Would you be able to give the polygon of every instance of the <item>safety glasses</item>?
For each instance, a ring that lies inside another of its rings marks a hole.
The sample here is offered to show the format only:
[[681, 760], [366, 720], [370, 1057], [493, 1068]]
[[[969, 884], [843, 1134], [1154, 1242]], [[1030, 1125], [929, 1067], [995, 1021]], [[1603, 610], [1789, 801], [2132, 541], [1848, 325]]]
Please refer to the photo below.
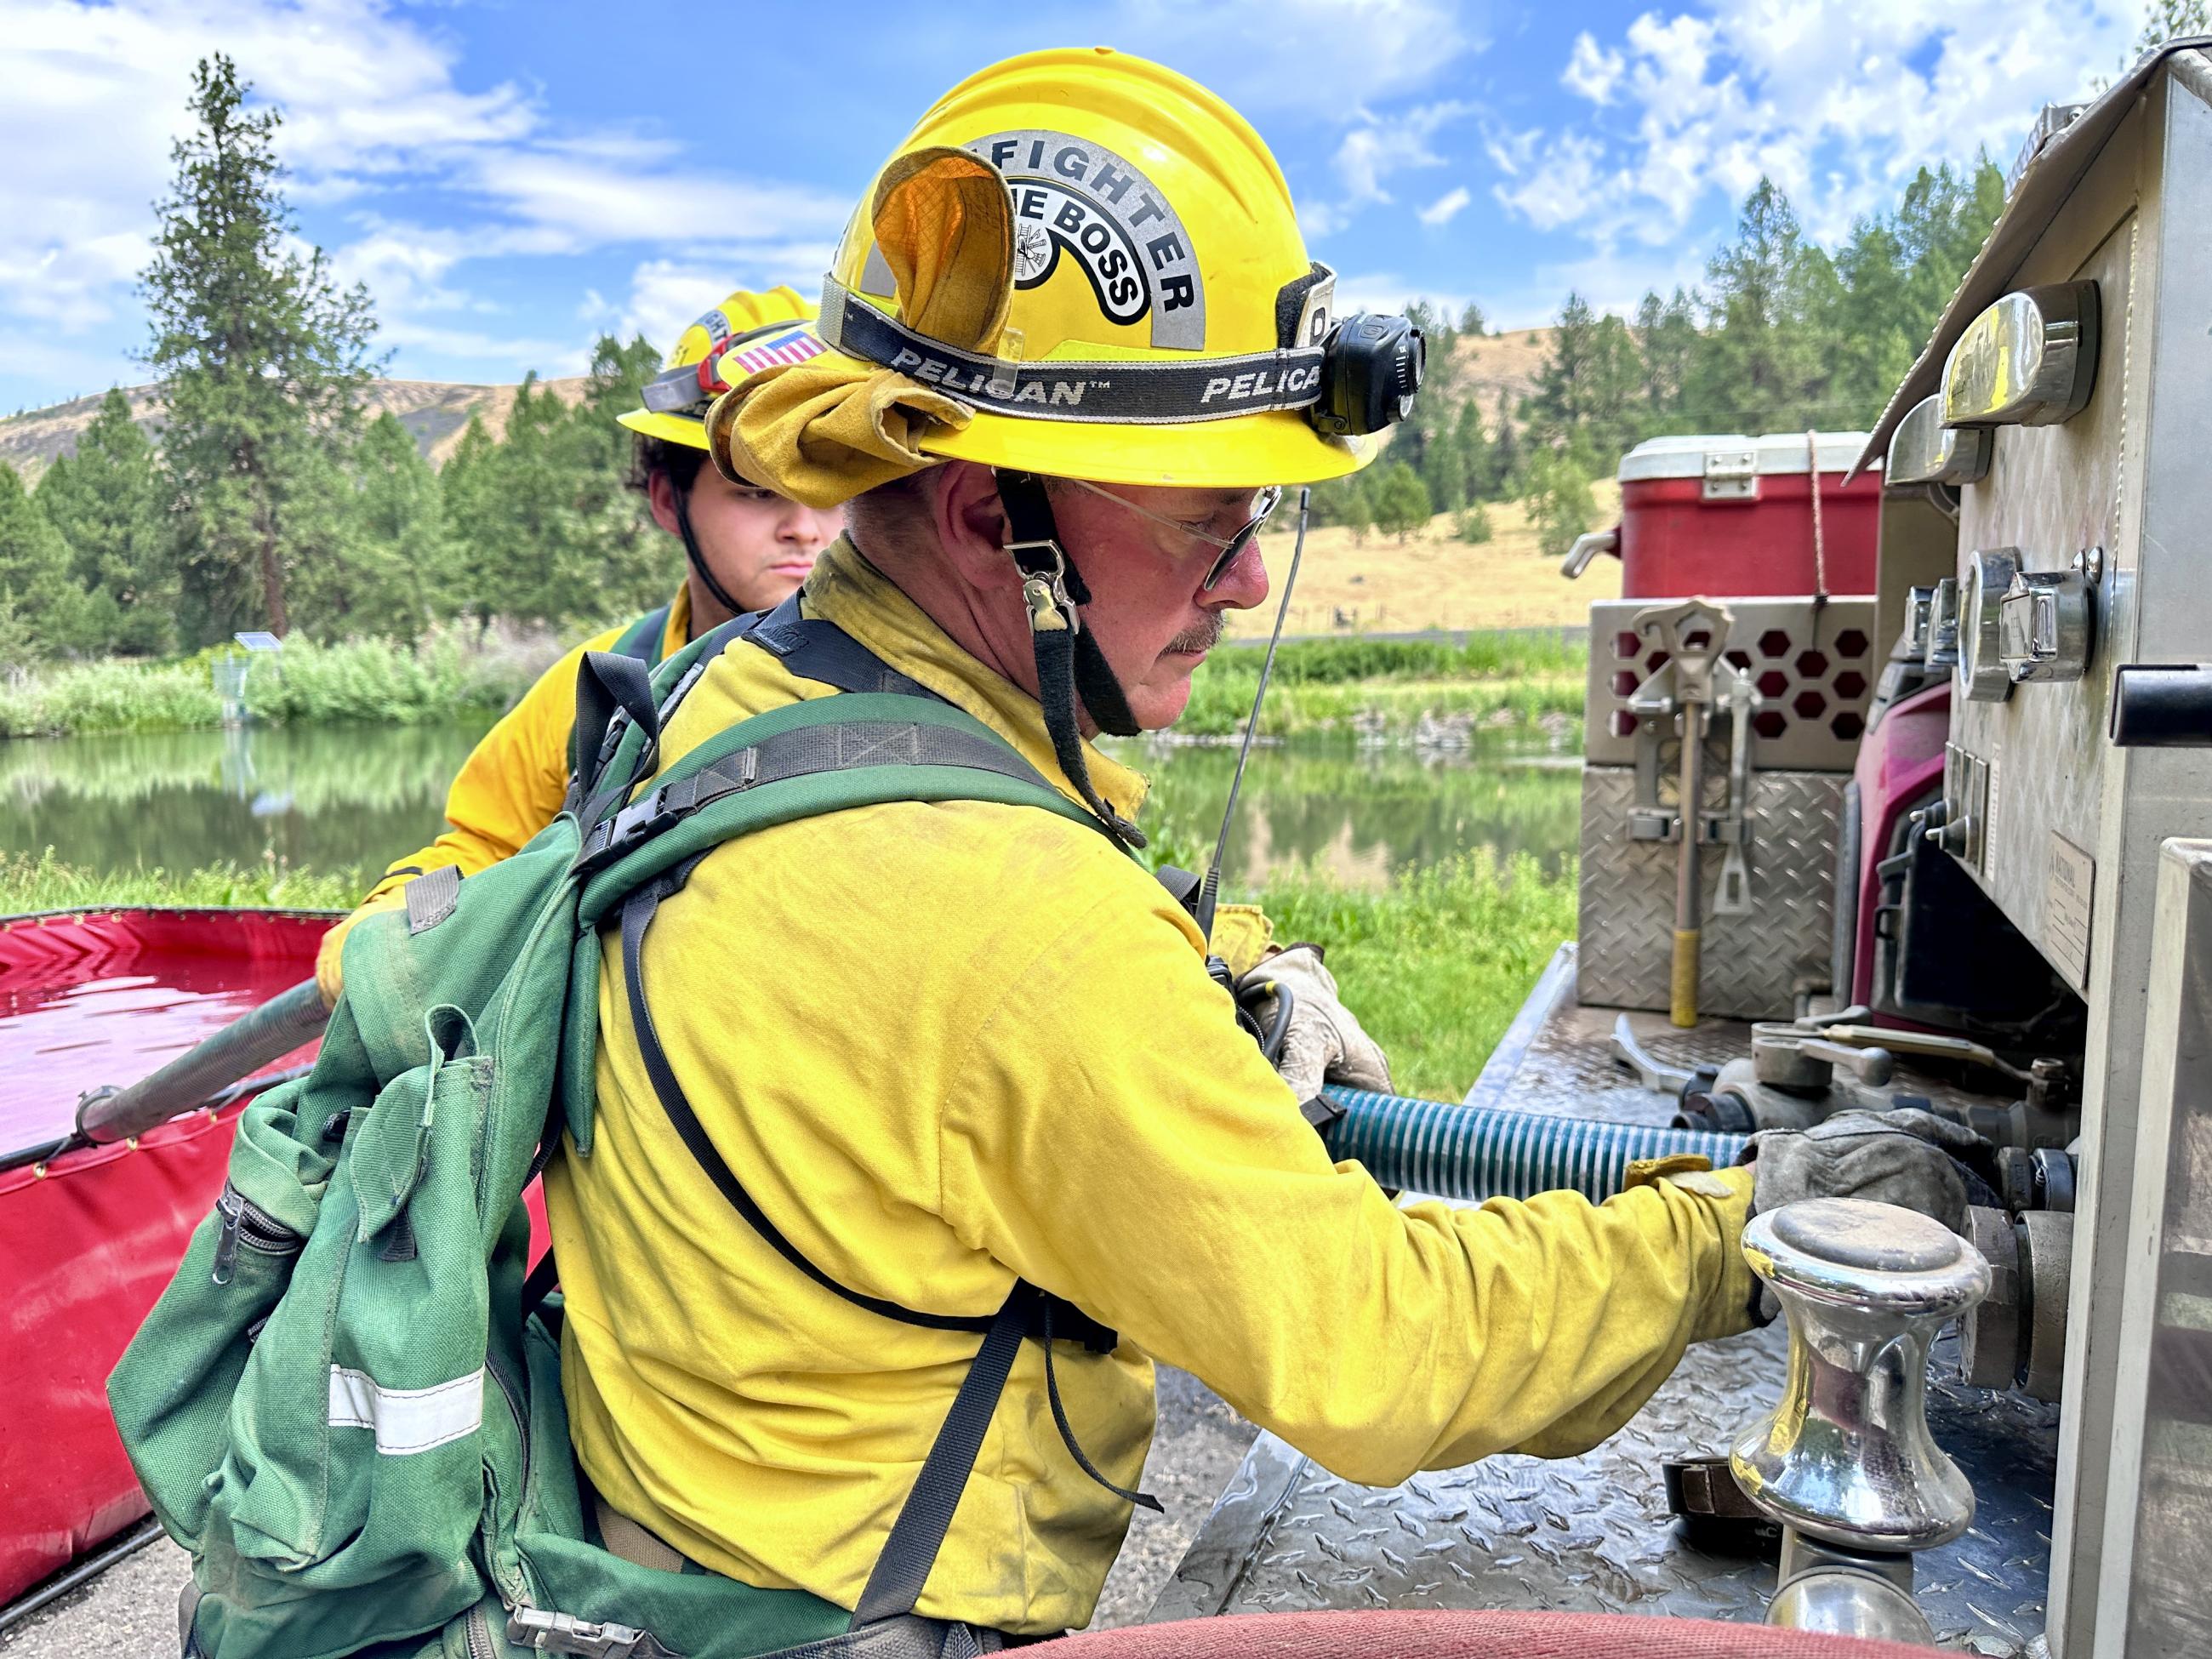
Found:
[[1283, 496], [1281, 486], [1268, 486], [1257, 495], [1252, 516], [1228, 538], [1222, 538], [1154, 512], [1099, 486], [1078, 479], [1068, 478], [1061, 481], [1108, 500], [1137, 515], [1218, 550], [1201, 583], [1201, 591], [1212, 591], [1231, 563], [1262, 527]]

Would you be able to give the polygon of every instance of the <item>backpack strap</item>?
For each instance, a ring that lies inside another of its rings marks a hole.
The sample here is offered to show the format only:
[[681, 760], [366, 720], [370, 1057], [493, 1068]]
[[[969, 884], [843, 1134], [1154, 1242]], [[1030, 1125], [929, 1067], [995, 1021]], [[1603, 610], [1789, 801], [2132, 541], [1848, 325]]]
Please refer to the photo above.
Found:
[[666, 604], [634, 620], [610, 648], [616, 653], [637, 659], [649, 670], [659, 665], [672, 606]]

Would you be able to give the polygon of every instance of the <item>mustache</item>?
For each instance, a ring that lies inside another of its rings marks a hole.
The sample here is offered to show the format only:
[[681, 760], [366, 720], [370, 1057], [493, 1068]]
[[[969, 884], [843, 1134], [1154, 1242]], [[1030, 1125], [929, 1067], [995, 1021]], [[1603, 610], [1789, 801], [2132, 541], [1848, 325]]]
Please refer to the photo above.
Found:
[[1210, 651], [1218, 641], [1224, 629], [1224, 620], [1218, 611], [1209, 611], [1203, 623], [1175, 636], [1169, 643], [1166, 650], [1176, 653], [1198, 653]]

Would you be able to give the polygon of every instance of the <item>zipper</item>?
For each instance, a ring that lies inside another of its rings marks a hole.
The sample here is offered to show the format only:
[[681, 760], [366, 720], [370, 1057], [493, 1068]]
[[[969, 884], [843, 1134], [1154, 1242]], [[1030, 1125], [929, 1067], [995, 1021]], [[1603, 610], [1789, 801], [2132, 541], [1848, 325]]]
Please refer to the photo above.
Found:
[[482, 1604], [478, 1603], [470, 1608], [465, 1619], [463, 1631], [468, 1659], [500, 1659], [489, 1621], [483, 1610]]
[[[486, 1370], [497, 1384], [517, 1427], [520, 1454], [519, 1486], [514, 1499], [518, 1517], [528, 1495], [531, 1466], [531, 1425], [523, 1407], [520, 1390], [508, 1378], [503, 1366], [489, 1351], [486, 1357]], [[513, 1603], [519, 1603], [526, 1597], [527, 1588], [518, 1573], [512, 1583], [500, 1586], [503, 1600], [513, 1598]], [[484, 1552], [487, 1566], [493, 1565], [496, 1555], [488, 1509], [485, 1519]], [[490, 1463], [486, 1460], [486, 1473], [490, 1475]], [[497, 1481], [491, 1482], [496, 1492]]]
[[211, 1274], [212, 1282], [219, 1285], [228, 1285], [234, 1276], [238, 1251], [241, 1247], [270, 1257], [284, 1257], [298, 1254], [304, 1243], [303, 1237], [246, 1200], [232, 1183], [227, 1182], [216, 1206], [222, 1218]]

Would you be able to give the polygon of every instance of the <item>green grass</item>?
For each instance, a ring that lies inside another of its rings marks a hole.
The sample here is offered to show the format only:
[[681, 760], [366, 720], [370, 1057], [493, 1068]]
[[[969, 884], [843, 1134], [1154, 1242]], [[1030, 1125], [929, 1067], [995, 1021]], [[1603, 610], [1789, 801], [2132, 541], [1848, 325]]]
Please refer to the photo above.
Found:
[[[1413, 869], [1380, 891], [1350, 891], [1312, 874], [1276, 878], [1252, 894], [1275, 921], [1279, 940], [1321, 942], [1348, 1006], [1389, 1055], [1400, 1092], [1450, 1100], [1462, 1098], [1553, 952], [1576, 927], [1575, 871], [1547, 878], [1534, 859], [1523, 854], [1502, 865], [1485, 849], [1431, 866]], [[0, 915], [108, 904], [234, 905], [343, 909], [354, 903], [370, 878], [361, 870], [296, 872], [277, 865], [219, 866], [187, 872], [91, 872], [63, 865], [49, 852], [38, 859], [0, 859]]]
[[[1413, 732], [1425, 717], [1466, 717], [1506, 725], [1529, 724], [1546, 715], [1579, 716], [1584, 699], [1588, 645], [1548, 632], [1474, 634], [1462, 644], [1420, 641], [1325, 640], [1286, 643], [1277, 657], [1259, 730], [1265, 736], [1285, 737], [1332, 731], [1400, 735]], [[1263, 651], [1242, 647], [1216, 651], [1194, 675], [1190, 704], [1176, 731], [1191, 736], [1227, 736], [1243, 732], [1256, 686]]]
[[1400, 1093], [1455, 1101], [1462, 1097], [1561, 940], [1572, 937], [1577, 924], [1575, 868], [1547, 878], [1534, 858], [1522, 854], [1503, 866], [1484, 848], [1434, 866], [1413, 869], [1379, 892], [1352, 891], [1313, 878], [1277, 879], [1254, 896], [1274, 921], [1278, 940], [1320, 942], [1347, 1006], [1389, 1056]]
[[160, 869], [115, 872], [83, 870], [59, 862], [51, 848], [39, 857], [0, 857], [0, 915], [107, 905], [235, 906], [349, 910], [374, 877], [357, 868], [320, 871], [295, 871], [274, 861], [250, 866], [222, 864], [177, 873]]
[[[247, 680], [246, 704], [254, 719], [271, 724], [362, 722], [413, 724], [444, 720], [471, 709], [504, 708], [519, 697], [558, 653], [550, 639], [512, 640], [498, 634], [482, 640], [471, 627], [439, 629], [410, 647], [371, 639], [322, 647], [304, 639], [288, 643], [279, 660], [257, 660]], [[0, 689], [0, 738], [180, 731], [217, 726], [223, 718], [210, 673], [219, 649], [169, 663], [106, 659], [47, 668]]]

